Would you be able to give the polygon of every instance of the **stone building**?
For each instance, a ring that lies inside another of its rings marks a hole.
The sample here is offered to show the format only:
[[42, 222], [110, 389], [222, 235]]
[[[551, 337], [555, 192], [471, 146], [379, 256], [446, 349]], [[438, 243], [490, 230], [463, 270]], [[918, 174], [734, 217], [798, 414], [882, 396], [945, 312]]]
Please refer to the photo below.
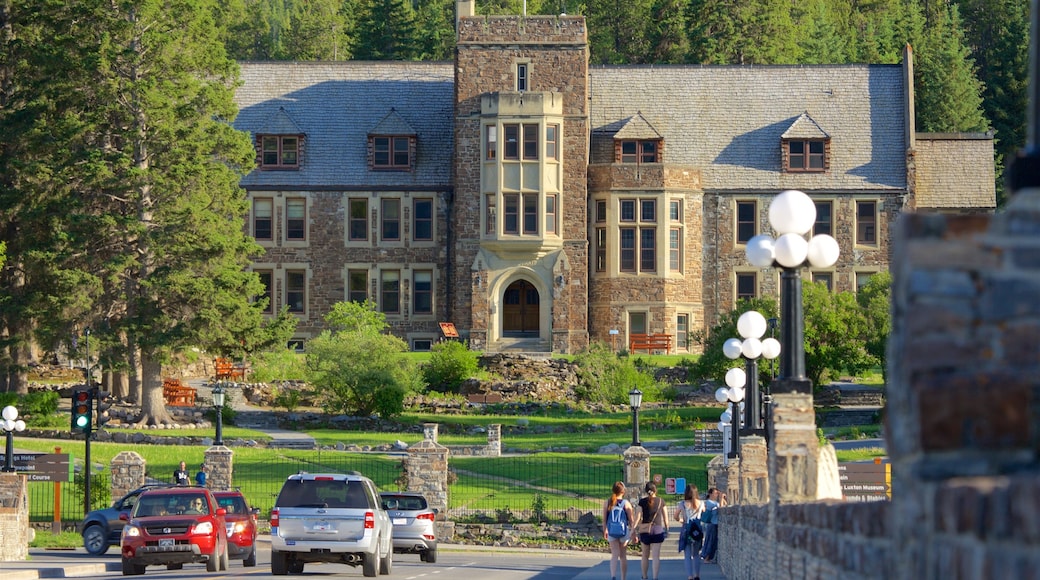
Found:
[[778, 294], [778, 271], [751, 267], [744, 257], [744, 241], [768, 231], [768, 201], [784, 188], [805, 190], [818, 205], [814, 233], [830, 233], [839, 241], [842, 259], [832, 268], [804, 274], [837, 290], [852, 290], [889, 265], [891, 226], [900, 213], [924, 208], [954, 213], [993, 211], [995, 204], [992, 135], [923, 135], [914, 132], [912, 51], [897, 65], [718, 66], [589, 66], [586, 23], [582, 16], [475, 16], [472, 1], [458, 1], [456, 62], [242, 63], [236, 126], [255, 136], [258, 167], [241, 181], [252, 203], [247, 228], [267, 252], [252, 267], [267, 285], [271, 315], [287, 307], [300, 318], [297, 338], [301, 343], [321, 330], [323, 314], [337, 301], [372, 299], [395, 331], [419, 351], [441, 338], [440, 322], [451, 322], [476, 349], [574, 352], [597, 340], [624, 346], [632, 333], [671, 334], [676, 353], [692, 351], [691, 333], [708, 327], [741, 298]]

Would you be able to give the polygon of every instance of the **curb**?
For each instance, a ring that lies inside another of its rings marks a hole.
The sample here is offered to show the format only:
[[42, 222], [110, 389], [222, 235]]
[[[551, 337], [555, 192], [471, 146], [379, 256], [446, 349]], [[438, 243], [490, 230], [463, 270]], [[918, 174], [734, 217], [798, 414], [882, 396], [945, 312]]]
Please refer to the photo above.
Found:
[[94, 564], [82, 564], [63, 566], [52, 566], [22, 570], [6, 570], [2, 572], [3, 580], [36, 580], [42, 578], [64, 578], [88, 576], [104, 574], [108, 572], [121, 571], [121, 563], [98, 563]]

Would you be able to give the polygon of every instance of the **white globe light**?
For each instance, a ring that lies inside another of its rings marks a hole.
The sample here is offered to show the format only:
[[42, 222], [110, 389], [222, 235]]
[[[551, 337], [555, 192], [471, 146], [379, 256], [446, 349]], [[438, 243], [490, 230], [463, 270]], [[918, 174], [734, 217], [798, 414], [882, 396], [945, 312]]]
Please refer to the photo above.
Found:
[[726, 423], [730, 423], [732, 420], [732, 415], [731, 411], [727, 409], [727, 410], [723, 412], [720, 416], [720, 422]]
[[744, 400], [745, 394], [745, 389], [741, 386], [732, 388], [731, 393], [731, 401], [736, 402], [740, 402]]
[[723, 345], [723, 351], [725, 356], [730, 359], [735, 359], [740, 356], [742, 349], [742, 341], [736, 338], [732, 338], [725, 341]]
[[0, 421], [0, 428], [6, 431], [14, 431], [14, 421], [4, 419], [4, 420]]
[[749, 359], [755, 359], [762, 355], [762, 342], [757, 338], [746, 338], [742, 344], [742, 352], [743, 356]]
[[728, 389], [725, 387], [721, 387], [715, 391], [715, 397], [718, 403], [724, 403], [728, 401]]
[[17, 409], [13, 406], [9, 405], [5, 406], [0, 414], [4, 420], [13, 421], [17, 419], [18, 413]]
[[771, 337], [763, 340], [762, 343], [762, 356], [767, 359], [774, 359], [779, 356], [781, 349], [781, 343], [776, 339]]
[[745, 338], [759, 338], [764, 335], [767, 329], [767, 322], [765, 318], [761, 313], [752, 310], [744, 313], [738, 318], [737, 325], [738, 333]]
[[746, 374], [743, 368], [734, 368], [727, 371], [725, 378], [726, 384], [732, 388], [741, 387], [746, 383]]
[[19, 432], [24, 431], [26, 427], [26, 425], [24, 421], [20, 419], [14, 422], [14, 429]]
[[807, 257], [809, 261], [814, 267], [825, 268], [832, 266], [837, 262], [840, 251], [837, 240], [830, 236], [825, 234], [821, 234], [812, 237], [808, 243]]
[[727, 425], [726, 423], [720, 421], [717, 425], [717, 429], [721, 432], [725, 432]]
[[776, 261], [785, 267], [793, 268], [801, 266], [805, 262], [808, 251], [808, 242], [803, 238], [801, 234], [788, 233], [783, 235], [776, 241], [775, 248], [775, 255]]
[[772, 266], [774, 259], [774, 240], [771, 236], [765, 235], [758, 235], [751, 238], [746, 244], [745, 253], [748, 260], [753, 266], [766, 268]]
[[792, 233], [803, 235], [810, 231], [816, 220], [816, 208], [810, 197], [801, 191], [795, 190], [786, 190], [777, 195], [770, 204], [769, 213], [769, 221], [773, 228], [781, 234]]

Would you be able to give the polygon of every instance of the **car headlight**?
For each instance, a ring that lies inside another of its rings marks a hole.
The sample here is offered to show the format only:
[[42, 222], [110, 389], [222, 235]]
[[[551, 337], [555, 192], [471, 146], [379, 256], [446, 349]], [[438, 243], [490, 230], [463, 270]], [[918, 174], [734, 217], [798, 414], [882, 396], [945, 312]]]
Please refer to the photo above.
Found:
[[136, 526], [131, 525], [127, 525], [123, 527], [122, 537], [137, 537], [141, 535], [141, 530]]
[[236, 522], [232, 529], [232, 534], [242, 533], [246, 531], [246, 525], [242, 522]]
[[194, 534], [204, 535], [208, 535], [213, 533], [213, 524], [207, 521], [196, 524], [193, 530]]

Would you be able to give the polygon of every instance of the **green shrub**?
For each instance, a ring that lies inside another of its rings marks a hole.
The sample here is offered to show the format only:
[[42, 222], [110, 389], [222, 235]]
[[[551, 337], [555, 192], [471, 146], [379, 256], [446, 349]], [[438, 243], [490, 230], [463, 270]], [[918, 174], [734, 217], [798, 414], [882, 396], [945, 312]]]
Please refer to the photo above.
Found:
[[662, 387], [655, 379], [650, 371], [638, 368], [631, 358], [625, 355], [615, 355], [605, 343], [600, 342], [591, 344], [589, 349], [577, 356], [579, 383], [575, 389], [578, 401], [624, 405], [628, 405], [628, 392], [636, 387], [644, 393], [644, 401], [658, 401], [661, 397]]
[[306, 362], [304, 356], [291, 349], [286, 348], [272, 351], [261, 352], [251, 357], [250, 379], [255, 382], [268, 383], [274, 383], [280, 381], [297, 381], [306, 379]]
[[[110, 506], [112, 502], [111, 497], [110, 481], [111, 479], [108, 473], [104, 471], [92, 473], [90, 491], [91, 509], [99, 509]], [[84, 474], [87, 470], [87, 465], [84, 469], [74, 474], [74, 485], [75, 485], [80, 497], [86, 497], [86, 486]]]
[[60, 399], [58, 391], [47, 391], [32, 391], [24, 396], [11, 392], [0, 394], [0, 408], [12, 405], [18, 409], [20, 417], [33, 417], [50, 415], [57, 412]]
[[285, 408], [287, 412], [293, 412], [299, 407], [301, 400], [301, 394], [299, 390], [294, 388], [282, 388], [274, 390], [275, 395], [273, 399], [273, 403], [277, 407]]
[[478, 370], [478, 353], [470, 350], [465, 342], [457, 341], [440, 341], [433, 346], [430, 359], [422, 368], [424, 379], [430, 388], [444, 392], [457, 392], [463, 382], [477, 374]]

